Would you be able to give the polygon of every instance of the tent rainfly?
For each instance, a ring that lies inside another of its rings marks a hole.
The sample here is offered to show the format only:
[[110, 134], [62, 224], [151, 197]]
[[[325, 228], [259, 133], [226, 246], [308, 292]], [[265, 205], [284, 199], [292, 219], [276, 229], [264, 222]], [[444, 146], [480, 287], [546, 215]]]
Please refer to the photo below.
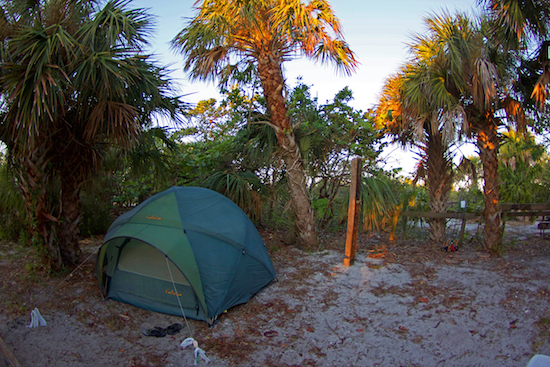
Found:
[[174, 315], [181, 315], [213, 324], [218, 315], [235, 305], [247, 302], [252, 296], [275, 279], [275, 272], [267, 250], [258, 232], [246, 214], [234, 203], [223, 195], [208, 189], [196, 187], [174, 187], [153, 196], [115, 220], [109, 228], [97, 257], [97, 276], [102, 294], [106, 297], [149, 310]]

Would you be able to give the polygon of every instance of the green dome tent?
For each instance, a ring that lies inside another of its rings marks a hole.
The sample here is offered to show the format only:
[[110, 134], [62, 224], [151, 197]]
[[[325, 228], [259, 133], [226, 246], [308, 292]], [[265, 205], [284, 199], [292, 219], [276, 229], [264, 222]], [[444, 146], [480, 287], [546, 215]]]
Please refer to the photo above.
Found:
[[182, 316], [182, 310], [186, 317], [207, 321], [211, 326], [217, 316], [234, 305], [247, 302], [251, 297], [275, 278], [275, 272], [267, 250], [257, 230], [243, 211], [233, 202], [219, 193], [200, 187], [173, 187], [151, 197], [133, 209], [117, 218], [108, 230], [97, 257], [97, 275], [102, 294], [106, 297], [153, 311]]

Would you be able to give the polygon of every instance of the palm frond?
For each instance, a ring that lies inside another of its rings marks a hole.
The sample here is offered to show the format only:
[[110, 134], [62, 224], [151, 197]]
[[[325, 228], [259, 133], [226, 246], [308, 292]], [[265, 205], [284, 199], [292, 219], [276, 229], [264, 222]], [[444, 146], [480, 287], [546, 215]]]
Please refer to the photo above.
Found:
[[379, 230], [391, 216], [394, 210], [397, 208], [398, 200], [394, 193], [396, 193], [390, 182], [386, 179], [368, 176], [362, 178], [361, 189], [361, 208], [364, 226], [366, 230], [374, 229]]
[[[196, 3], [198, 12], [188, 24], [172, 41], [172, 48], [181, 53], [185, 59], [184, 69], [194, 78], [202, 80], [219, 80], [231, 60], [244, 60], [249, 64], [257, 63], [260, 56], [275, 55], [282, 63], [297, 52], [321, 62], [334, 64], [339, 71], [350, 73], [354, 71], [358, 63], [354, 54], [343, 39], [340, 24], [328, 2], [323, 0], [313, 0], [307, 3], [297, 0], [226, 1], [218, 0], [205, 0]], [[224, 76], [231, 75], [224, 72]]]
[[255, 221], [261, 219], [262, 205], [262, 192], [265, 188], [256, 175], [249, 171], [245, 172], [217, 172], [212, 175], [204, 182], [203, 186], [218, 192], [229, 198], [234, 202]]

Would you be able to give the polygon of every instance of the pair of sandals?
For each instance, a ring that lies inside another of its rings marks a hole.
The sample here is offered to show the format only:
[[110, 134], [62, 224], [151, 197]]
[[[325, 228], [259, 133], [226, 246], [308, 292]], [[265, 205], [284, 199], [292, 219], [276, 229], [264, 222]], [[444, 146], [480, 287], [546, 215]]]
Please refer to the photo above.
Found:
[[166, 328], [156, 327], [149, 329], [143, 330], [143, 334], [146, 336], [163, 337], [167, 335], [173, 335], [177, 333], [183, 328], [183, 324], [176, 323]]

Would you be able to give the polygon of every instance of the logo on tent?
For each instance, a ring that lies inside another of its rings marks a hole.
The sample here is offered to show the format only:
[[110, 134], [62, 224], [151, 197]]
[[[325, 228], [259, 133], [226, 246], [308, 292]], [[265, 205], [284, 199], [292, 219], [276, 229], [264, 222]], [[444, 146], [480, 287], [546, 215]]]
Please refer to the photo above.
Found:
[[157, 220], [161, 220], [161, 217], [156, 216], [152, 215], [153, 216], [147, 216], [146, 219]]
[[176, 292], [173, 290], [166, 289], [165, 293], [172, 295], [176, 295], [176, 296], [180, 297], [183, 295], [180, 293]]

